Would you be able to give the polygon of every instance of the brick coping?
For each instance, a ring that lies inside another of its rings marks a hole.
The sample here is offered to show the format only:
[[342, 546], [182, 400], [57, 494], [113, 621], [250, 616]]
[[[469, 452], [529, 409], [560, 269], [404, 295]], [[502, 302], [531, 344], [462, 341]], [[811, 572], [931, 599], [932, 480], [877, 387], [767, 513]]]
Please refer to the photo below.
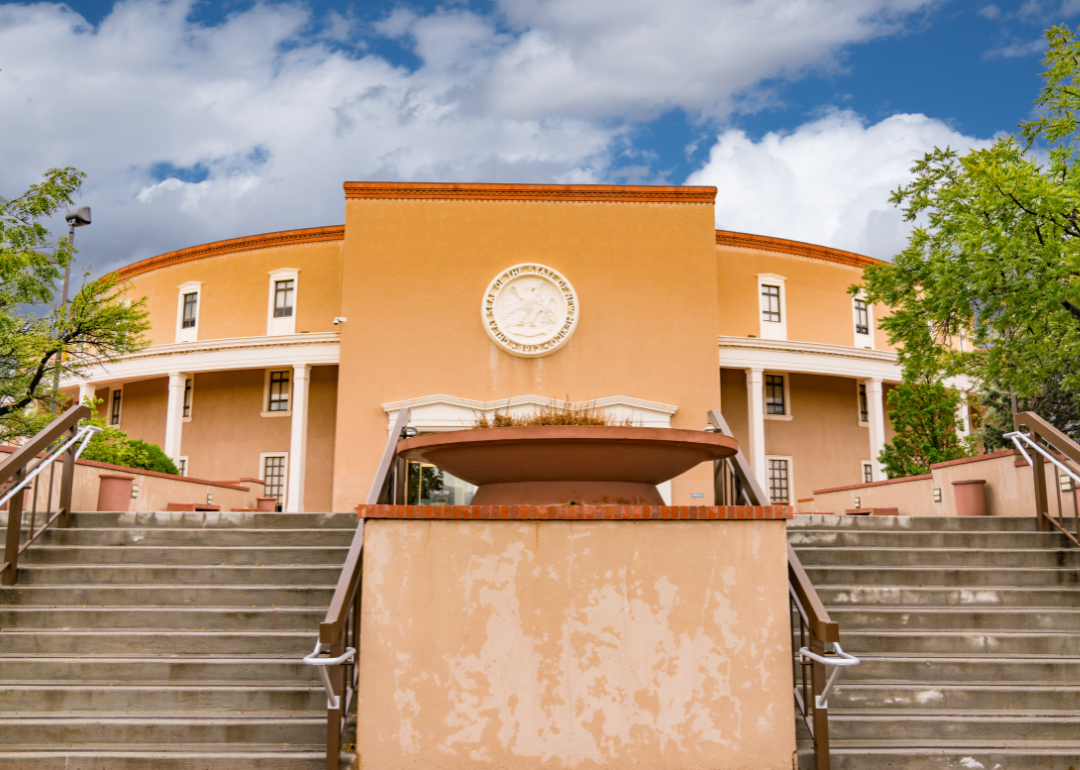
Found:
[[793, 506], [669, 506], [591, 505], [569, 506], [462, 506], [440, 505], [429, 506], [407, 505], [360, 505], [356, 508], [361, 519], [490, 520], [574, 520], [600, 520], [623, 521], [657, 520], [668, 521], [706, 520], [710, 521], [733, 520], [785, 520], [793, 517]]

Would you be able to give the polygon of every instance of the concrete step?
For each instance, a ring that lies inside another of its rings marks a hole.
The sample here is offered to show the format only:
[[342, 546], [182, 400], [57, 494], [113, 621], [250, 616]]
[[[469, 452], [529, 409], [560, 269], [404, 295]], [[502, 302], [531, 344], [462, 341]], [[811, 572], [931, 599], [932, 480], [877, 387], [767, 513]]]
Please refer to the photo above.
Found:
[[962, 566], [943, 568], [900, 566], [877, 566], [868, 564], [860, 566], [834, 566], [806, 565], [806, 573], [814, 585], [906, 586], [935, 587], [1080, 587], [1080, 569], [985, 567], [968, 567]]
[[1059, 533], [1041, 533], [1034, 531], [956, 531], [936, 530], [914, 531], [875, 530], [804, 529], [797, 528], [789, 531], [788, 540], [795, 547], [894, 548], [978, 548], [1011, 549], [1052, 548], [1069, 549], [1069, 542], [1065, 536]]
[[[910, 741], [902, 742], [881, 741], [868, 746], [865, 742], [831, 741], [831, 768], [838, 770], [1077, 770], [1080, 753], [1080, 742], [1025, 741], [1021, 747], [1015, 747], [1015, 741], [1001, 742], [992, 747], [963, 741], [941, 741], [932, 746], [912, 746]], [[812, 748], [807, 740], [798, 750], [798, 770], [815, 770]]]
[[0, 685], [0, 716], [18, 711], [22, 717], [47, 716], [52, 712], [85, 715], [107, 712], [134, 714], [189, 714], [194, 711], [235, 712], [302, 712], [325, 716], [327, 702], [325, 691], [320, 684], [313, 683], [307, 686], [297, 684], [211, 685], [178, 685], [170, 682], [146, 681], [122, 685], [95, 685], [63, 683], [9, 685]]
[[225, 565], [230, 566], [253, 565], [342, 565], [348, 553], [348, 547], [311, 546], [307, 547], [285, 546], [254, 546], [208, 547], [182, 545], [56, 546], [34, 544], [19, 560], [19, 566], [54, 565], [169, 565], [188, 566]]
[[1001, 587], [955, 588], [933, 588], [914, 586], [901, 587], [887, 586], [864, 586], [816, 585], [816, 589], [823, 602], [830, 608], [852, 606], [868, 607], [882, 605], [911, 607], [930, 606], [953, 606], [959, 609], [975, 607], [1014, 607], [1073, 608], [1080, 607], [1080, 588], [1023, 588]]
[[121, 629], [99, 630], [45, 629], [23, 628], [5, 630], [0, 636], [5, 654], [88, 655], [198, 655], [202, 654], [235, 655], [294, 655], [300, 657], [312, 651], [319, 627], [314, 625], [308, 630], [207, 631], [171, 629], [137, 630]]
[[325, 617], [326, 609], [322, 607], [265, 607], [259, 608], [215, 607], [49, 607], [27, 606], [15, 608], [0, 608], [0, 629], [11, 630], [72, 629], [180, 629], [257, 630], [261, 629], [317, 631], [318, 625]]
[[876, 709], [919, 710], [929, 708], [961, 710], [1034, 710], [1080, 712], [1080, 683], [1072, 685], [1040, 684], [1036, 685], [966, 684], [940, 684], [929, 680], [918, 684], [878, 681], [864, 683], [850, 682], [844, 683], [843, 675], [829, 697], [829, 715], [851, 710]]
[[1076, 571], [1080, 565], [1080, 549], [1063, 550], [1044, 548], [1035, 549], [945, 548], [800, 547], [795, 549], [800, 561], [805, 566], [894, 566], [1028, 568], [1062, 568]]
[[[154, 512], [73, 512], [71, 526], [78, 529], [91, 528], [121, 528], [128, 527], [141, 528], [158, 527], [181, 528], [253, 528], [260, 529], [281, 528], [322, 529], [327, 528], [356, 530], [359, 520], [357, 513], [298, 513], [210, 511], [194, 512], [158, 511]], [[0, 524], [6, 526], [6, 512], [0, 510]]]
[[[906, 682], [916, 684], [934, 683], [947, 684], [1051, 684], [1067, 686], [1080, 685], [1080, 657], [1042, 656], [946, 655], [938, 654], [898, 655], [860, 650], [852, 653], [862, 660], [859, 665], [846, 668], [840, 681], [845, 683]], [[845, 652], [852, 649], [846, 635], [840, 630]]]
[[[0, 655], [0, 667], [5, 685], [65, 682], [87, 685], [130, 684], [148, 682], [165, 682], [171, 684], [295, 683], [301, 685], [318, 683], [318, 675], [314, 668], [301, 663], [302, 656], [224, 656], [101, 656], [83, 655]], [[317, 634], [311, 634], [309, 648], [313, 647]]]
[[335, 585], [342, 569], [338, 566], [277, 565], [273, 566], [226, 566], [84, 565], [30, 565], [25, 567], [20, 563], [18, 570], [18, 583], [23, 586], [83, 584], [175, 585]]
[[299, 607], [303, 606], [326, 607], [333, 596], [334, 583], [320, 585], [200, 585], [196, 584], [147, 586], [143, 585], [17, 585], [13, 587], [0, 587], [0, 605], [9, 606], [50, 605], [77, 605], [106, 607], [129, 606], [228, 606], [267, 607], [275, 605]]
[[1080, 632], [1080, 609], [1058, 607], [1044, 608], [1031, 606], [1006, 608], [984, 609], [949, 607], [900, 607], [846, 608], [828, 607], [832, 619], [838, 623], [845, 634], [855, 630], [886, 629], [929, 629], [978, 632], [996, 630], [1037, 631], [1042, 630], [1068, 630]]
[[[244, 743], [235, 745], [219, 744], [204, 747], [187, 745], [182, 748], [164, 745], [155, 748], [136, 750], [126, 747], [102, 747], [92, 750], [79, 746], [72, 748], [59, 748], [55, 746], [39, 746], [36, 751], [18, 750], [0, 753], [0, 770], [322, 770], [326, 770], [325, 744], [308, 746], [286, 745], [259, 745]], [[353, 768], [354, 755], [342, 753], [339, 767]]]
[[933, 654], [957, 655], [1030, 656], [1036, 655], [1061, 656], [1080, 656], [1080, 631], [976, 631], [924, 629], [914, 630], [896, 628], [867, 630], [859, 629], [846, 629], [841, 626], [841, 637], [844, 651], [859, 657], [861, 653], [871, 652], [881, 654], [899, 653], [912, 655]]
[[1001, 517], [960, 517], [952, 516], [930, 517], [892, 516], [857, 516], [826, 514], [806, 514], [795, 516], [787, 522], [788, 530], [881, 530], [906, 531], [1000, 531], [1037, 532], [1038, 527], [1034, 516]]
[[294, 714], [287, 712], [270, 712], [229, 716], [220, 711], [202, 718], [193, 715], [183, 716], [128, 715], [124, 713], [100, 712], [91, 717], [56, 712], [48, 717], [0, 715], [0, 735], [19, 738], [18, 742], [0, 743], [0, 754], [21, 747], [24, 751], [35, 745], [53, 751], [59, 746], [129, 745], [137, 747], [141, 744], [181, 745], [200, 744], [306, 744], [313, 747], [321, 745], [325, 752], [326, 715]]
[[[114, 527], [57, 529], [53, 527], [44, 532], [31, 549], [43, 546], [111, 546], [134, 545], [178, 546], [251, 547], [280, 546], [307, 547], [313, 546], [348, 547], [354, 538], [355, 528], [316, 528], [300, 529], [286, 528], [264, 529], [242, 528], [224, 528]], [[0, 527], [0, 540], [6, 531]]]
[[901, 742], [928, 740], [940, 741], [959, 740], [984, 745], [988, 742], [1011, 742], [1015, 740], [1057, 741], [1074, 741], [1080, 733], [1080, 715], [1049, 711], [985, 712], [928, 708], [910, 712], [899, 711], [895, 709], [833, 712], [830, 708], [829, 727], [831, 740], [868, 741], [896, 740]]

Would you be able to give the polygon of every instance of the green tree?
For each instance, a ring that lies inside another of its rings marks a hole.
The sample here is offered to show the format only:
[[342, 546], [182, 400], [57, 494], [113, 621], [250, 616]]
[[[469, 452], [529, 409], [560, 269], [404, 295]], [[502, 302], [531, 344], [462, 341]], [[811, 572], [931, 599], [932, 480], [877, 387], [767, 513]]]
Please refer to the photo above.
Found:
[[114, 275], [85, 279], [66, 308], [57, 306], [57, 286], [74, 253], [63, 236], [52, 245], [45, 221], [72, 204], [86, 175], [73, 168], [54, 168], [45, 173], [42, 183], [32, 185], [24, 194], [12, 199], [0, 198], [0, 441], [34, 433], [61, 404], [53, 391], [53, 376], [58, 358], [64, 376], [78, 376], [94, 365], [114, 361], [145, 346], [143, 335], [149, 327], [143, 299], [131, 301]]
[[[179, 470], [159, 446], [142, 441], [129, 438], [125, 432], [116, 427], [107, 424], [105, 418], [96, 415], [88, 419], [81, 421], [80, 425], [92, 425], [101, 429], [88, 443], [80, 458], [93, 461], [175, 475], [179, 475]], [[86, 399], [84, 403], [94, 409], [103, 402], [99, 399], [93, 401]]]
[[[1046, 33], [1050, 45], [1045, 60], [1045, 85], [1035, 104], [1044, 116], [1021, 124], [1021, 134], [999, 137], [989, 148], [974, 150], [961, 157], [950, 148], [936, 148], [915, 164], [911, 183], [896, 190], [891, 199], [914, 225], [907, 247], [890, 264], [874, 265], [863, 273], [868, 298], [894, 309], [881, 323], [892, 342], [902, 345], [900, 357], [908, 377], [919, 382], [929, 376], [967, 374], [985, 390], [1007, 393], [1052, 412], [1066, 408], [1080, 388], [1080, 183], [1077, 152], [1080, 147], [1080, 46], [1069, 29], [1057, 26]], [[1069, 403], [1047, 403], [1058, 397]]]
[[878, 458], [890, 479], [929, 473], [932, 464], [968, 457], [971, 453], [970, 445], [959, 438], [958, 431], [960, 424], [956, 414], [961, 398], [957, 391], [948, 389], [941, 381], [930, 376], [918, 381], [906, 381], [889, 392], [887, 403], [889, 417], [895, 431], [894, 438], [885, 445]]

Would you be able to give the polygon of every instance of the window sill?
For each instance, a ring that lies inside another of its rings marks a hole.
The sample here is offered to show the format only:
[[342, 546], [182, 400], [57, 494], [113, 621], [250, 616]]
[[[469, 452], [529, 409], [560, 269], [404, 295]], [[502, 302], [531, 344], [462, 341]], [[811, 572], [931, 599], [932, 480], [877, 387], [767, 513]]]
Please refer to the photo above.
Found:
[[766, 414], [765, 417], [766, 420], [770, 420], [789, 421], [793, 419], [793, 415], [789, 414], [782, 415], [772, 414]]
[[182, 417], [182, 422], [186, 423], [190, 423], [193, 419], [189, 416], [187, 417]]
[[861, 420], [857, 423], [859, 427], [869, 427], [869, 423], [870, 422]]
[[260, 413], [262, 417], [291, 417], [291, 410], [287, 411], [263, 411]]

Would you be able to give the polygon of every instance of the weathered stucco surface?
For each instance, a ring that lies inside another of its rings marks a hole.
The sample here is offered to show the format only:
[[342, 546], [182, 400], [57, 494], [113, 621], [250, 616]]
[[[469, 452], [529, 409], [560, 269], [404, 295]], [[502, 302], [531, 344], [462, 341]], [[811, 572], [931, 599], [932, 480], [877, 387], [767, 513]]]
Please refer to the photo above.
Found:
[[784, 522], [496, 522], [372, 520], [366, 524], [361, 656], [359, 748], [363, 768], [370, 770], [441, 767], [552, 768], [791, 769], [794, 744]]

